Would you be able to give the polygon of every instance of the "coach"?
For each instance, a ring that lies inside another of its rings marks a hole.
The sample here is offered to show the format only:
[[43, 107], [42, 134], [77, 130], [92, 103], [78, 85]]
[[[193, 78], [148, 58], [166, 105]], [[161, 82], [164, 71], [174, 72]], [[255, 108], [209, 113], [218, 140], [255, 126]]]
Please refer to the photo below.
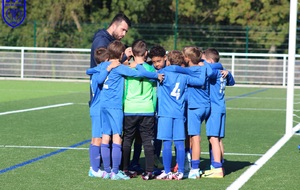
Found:
[[[99, 30], [94, 34], [93, 41], [91, 49], [91, 55], [90, 66], [91, 68], [96, 66], [97, 65], [94, 57], [94, 53], [96, 49], [100, 47], [104, 47], [107, 48], [107, 47], [112, 41], [117, 40], [121, 40], [126, 34], [128, 30], [131, 25], [130, 21], [126, 15], [122, 13], [120, 13], [115, 16], [107, 29], [101, 29]], [[122, 61], [124, 61], [132, 55], [131, 47], [128, 47], [125, 51], [125, 56], [124, 56]]]

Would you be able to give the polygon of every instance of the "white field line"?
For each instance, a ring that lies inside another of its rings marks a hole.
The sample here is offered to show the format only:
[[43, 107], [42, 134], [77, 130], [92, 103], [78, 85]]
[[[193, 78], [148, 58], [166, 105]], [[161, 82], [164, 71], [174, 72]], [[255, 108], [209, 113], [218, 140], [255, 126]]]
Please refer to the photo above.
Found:
[[259, 111], [257, 110], [262, 111], [286, 111], [286, 109], [278, 109], [264, 108], [238, 108], [228, 107], [225, 109], [230, 110], [239, 110], [254, 111]]
[[279, 151], [294, 134], [296, 131], [300, 130], [300, 124], [299, 124], [293, 128], [293, 131], [295, 131], [291, 134], [287, 134], [285, 135], [275, 144], [260, 158], [251, 166], [228, 187], [227, 186], [227, 190], [237, 190], [241, 188], [260, 168], [272, 157], [276, 154], [275, 153]]
[[81, 150], [88, 150], [88, 148], [71, 147], [61, 147], [45, 146], [26, 146], [10, 145], [0, 145], [0, 148], [17, 148], [32, 149], [66, 149]]
[[[60, 149], [77, 150], [88, 150], [89, 148], [72, 147], [62, 147], [46, 146], [26, 146], [10, 145], [0, 145], [0, 148], [15, 148], [32, 149]], [[256, 154], [240, 153], [225, 153], [225, 155], [243, 156], [259, 156], [259, 157], [263, 155], [264, 154]], [[209, 152], [201, 152], [201, 154], [208, 155], [209, 155]], [[134, 151], [133, 148], [132, 151]], [[172, 152], [175, 153], [175, 151]]]
[[5, 112], [0, 112], [0, 116], [2, 115], [6, 115], [11, 114], [24, 112], [33, 111], [47, 109], [52, 108], [66, 106], [74, 104], [72, 103], [66, 103], [62, 104], [58, 104], [46, 106], [33, 108], [25, 109], [21, 110], [17, 110]]

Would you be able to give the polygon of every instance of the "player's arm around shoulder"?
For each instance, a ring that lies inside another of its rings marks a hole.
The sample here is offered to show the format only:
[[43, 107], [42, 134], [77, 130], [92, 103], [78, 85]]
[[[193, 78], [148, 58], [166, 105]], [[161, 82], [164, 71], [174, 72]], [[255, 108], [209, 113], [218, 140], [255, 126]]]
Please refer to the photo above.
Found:
[[154, 71], [148, 71], [142, 64], [138, 64], [137, 63], [136, 68], [140, 73], [141, 77], [145, 77], [151, 79], [158, 79], [156, 80], [162, 81], [164, 77], [164, 75], [162, 74], [160, 74]]
[[200, 86], [204, 85], [206, 77], [206, 69], [204, 69], [203, 72], [201, 72], [200, 76], [196, 77], [195, 76], [185, 75], [187, 78], [187, 84], [191, 86]]
[[227, 79], [227, 84], [225, 85], [230, 86], [231, 86], [235, 85], [235, 81], [233, 76], [232, 76], [231, 72], [228, 71], [228, 73], [226, 77]]

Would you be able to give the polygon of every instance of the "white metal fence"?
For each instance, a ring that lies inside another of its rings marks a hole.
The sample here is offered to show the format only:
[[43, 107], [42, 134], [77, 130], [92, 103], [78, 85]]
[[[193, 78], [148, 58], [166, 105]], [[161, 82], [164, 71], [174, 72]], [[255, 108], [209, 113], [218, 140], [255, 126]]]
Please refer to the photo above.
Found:
[[[85, 73], [86, 69], [90, 67], [90, 49], [53, 48], [14, 47], [10, 47], [0, 46], [0, 77], [36, 78], [57, 79], [80, 79], [84, 80], [89, 78]], [[288, 54], [272, 54], [220, 53], [221, 57], [220, 61], [226, 69], [230, 70], [235, 78], [237, 84], [257, 84], [261, 85], [265, 84], [272, 85], [279, 85], [286, 86], [287, 80], [287, 64]], [[300, 55], [296, 55], [295, 74], [295, 85], [300, 85]]]

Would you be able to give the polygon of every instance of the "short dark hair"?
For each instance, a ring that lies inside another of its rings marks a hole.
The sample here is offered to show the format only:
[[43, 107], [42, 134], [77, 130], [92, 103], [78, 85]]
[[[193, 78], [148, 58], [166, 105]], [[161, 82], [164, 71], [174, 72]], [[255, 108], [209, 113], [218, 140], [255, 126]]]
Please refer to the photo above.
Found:
[[218, 50], [214, 48], [209, 48], [205, 50], [204, 53], [206, 58], [210, 58], [211, 59], [215, 62], [219, 62], [220, 57], [219, 54]]
[[116, 22], [121, 23], [123, 21], [125, 21], [130, 28], [131, 26], [131, 22], [127, 16], [123, 13], [119, 13], [116, 15], [115, 16], [111, 22], [109, 26], [110, 26], [114, 23]]
[[141, 56], [146, 55], [144, 54], [148, 51], [147, 49], [147, 45], [145, 41], [141, 39], [137, 39], [139, 40], [135, 40], [132, 45], [132, 52], [134, 56]]
[[97, 63], [98, 64], [107, 60], [108, 58], [109, 60], [109, 54], [106, 48], [104, 47], [99, 47], [101, 48], [97, 48], [95, 51], [94, 56]]
[[122, 54], [125, 50], [126, 49], [124, 44], [120, 41], [118, 40], [116, 40], [112, 42], [108, 45], [107, 49], [109, 54], [109, 58], [112, 59], [120, 59], [120, 58]]
[[163, 47], [159, 45], [154, 45], [156, 46], [153, 46], [150, 50], [149, 54], [148, 54], [150, 58], [157, 57], [164, 57], [166, 55], [166, 51]]

